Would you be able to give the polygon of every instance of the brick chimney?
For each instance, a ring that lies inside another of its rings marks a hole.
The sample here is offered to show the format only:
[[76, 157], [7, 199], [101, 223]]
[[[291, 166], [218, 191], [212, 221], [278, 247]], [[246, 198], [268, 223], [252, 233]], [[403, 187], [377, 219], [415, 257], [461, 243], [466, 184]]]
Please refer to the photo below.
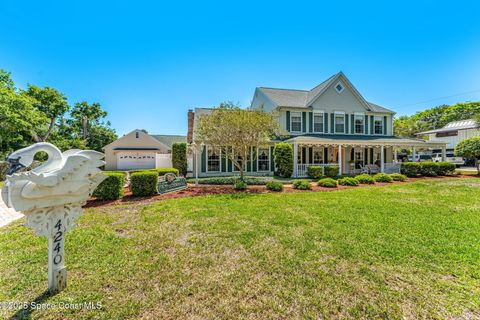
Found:
[[194, 119], [195, 114], [192, 109], [188, 110], [188, 124], [187, 141], [188, 143], [192, 143], [193, 141], [193, 137]]

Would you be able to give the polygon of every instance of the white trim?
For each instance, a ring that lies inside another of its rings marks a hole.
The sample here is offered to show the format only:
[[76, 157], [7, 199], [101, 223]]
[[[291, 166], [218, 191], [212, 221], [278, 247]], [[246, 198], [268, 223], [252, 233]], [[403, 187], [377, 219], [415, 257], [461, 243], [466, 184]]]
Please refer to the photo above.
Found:
[[[334, 132], [335, 134], [340, 133], [345, 134], [346, 132], [346, 116], [345, 112], [339, 112], [335, 111], [334, 116]], [[343, 115], [343, 122], [344, 128], [343, 132], [338, 132], [336, 131], [337, 119], [336, 120], [337, 115]]]
[[[366, 134], [365, 131], [365, 115], [363, 114], [359, 114], [355, 113], [353, 119], [353, 126], [354, 132], [351, 134], [362, 134], [362, 135]], [[356, 131], [356, 124], [357, 116], [359, 120], [361, 117], [362, 125], [362, 132], [358, 133]]]
[[[325, 112], [323, 111], [316, 111], [312, 112], [312, 133], [325, 133]], [[315, 131], [315, 114], [322, 115], [322, 131]]]
[[[302, 133], [303, 131], [303, 113], [300, 111], [290, 111], [290, 132], [293, 133]], [[300, 114], [300, 131], [293, 131], [292, 128], [293, 128], [292, 123], [293, 115], [294, 113], [299, 114]]]
[[[220, 147], [218, 147], [206, 146], [205, 158], [206, 164], [206, 168], [205, 166], [206, 171], [204, 172], [209, 173], [221, 173], [222, 171], [222, 151]], [[208, 159], [208, 152], [210, 148], [213, 149], [217, 148], [220, 150], [219, 155], [219, 170], [217, 171], [211, 171], [209, 170]]]
[[[373, 122], [373, 132], [370, 134], [375, 135], [385, 135], [384, 128], [384, 120], [383, 116], [374, 116]], [[375, 130], [375, 121], [376, 121], [379, 120], [381, 121], [381, 133], [376, 133]]]
[[[257, 160], [256, 167], [256, 172], [270, 172], [272, 171], [270, 167], [271, 165], [271, 148], [269, 147], [264, 147], [258, 148], [257, 146], [256, 153], [256, 162]], [[268, 170], [259, 170], [259, 150], [262, 149], [268, 149]]]

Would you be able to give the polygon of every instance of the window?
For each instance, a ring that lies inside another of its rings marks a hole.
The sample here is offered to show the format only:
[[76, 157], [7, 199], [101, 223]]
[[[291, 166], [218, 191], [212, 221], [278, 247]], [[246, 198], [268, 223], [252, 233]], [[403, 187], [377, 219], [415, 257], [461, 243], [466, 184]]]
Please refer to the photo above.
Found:
[[363, 134], [364, 132], [364, 116], [362, 115], [355, 115], [354, 118], [354, 133], [357, 134]]
[[335, 133], [344, 133], [345, 131], [345, 114], [337, 114], [336, 112], [335, 117]]
[[377, 134], [383, 134], [383, 119], [380, 117], [375, 117], [374, 120], [374, 133]]
[[[243, 169], [244, 167], [244, 162], [241, 155], [239, 154], [235, 154], [235, 161], [242, 166]], [[234, 164], [232, 164], [233, 168], [233, 171], [239, 171], [238, 167]]]
[[290, 128], [291, 126], [291, 132], [301, 132], [302, 130], [302, 114], [299, 112], [292, 112], [291, 115], [291, 123]]
[[269, 149], [265, 149], [261, 148], [263, 149], [258, 149], [258, 171], [269, 171], [270, 164], [269, 157]]
[[324, 131], [324, 114], [322, 113], [314, 113], [313, 116], [313, 132], [319, 133], [323, 133]]
[[447, 132], [440, 132], [436, 133], [436, 137], [443, 137], [456, 136], [458, 135], [458, 131], [451, 131]]
[[323, 157], [324, 153], [322, 148], [314, 148], [313, 151], [313, 164], [320, 164], [324, 162], [323, 159]]
[[339, 82], [335, 87], [336, 91], [339, 93], [341, 93], [344, 89], [343, 85]]
[[219, 148], [208, 148], [207, 157], [207, 171], [210, 172], [219, 172], [220, 170], [220, 156], [221, 152]]

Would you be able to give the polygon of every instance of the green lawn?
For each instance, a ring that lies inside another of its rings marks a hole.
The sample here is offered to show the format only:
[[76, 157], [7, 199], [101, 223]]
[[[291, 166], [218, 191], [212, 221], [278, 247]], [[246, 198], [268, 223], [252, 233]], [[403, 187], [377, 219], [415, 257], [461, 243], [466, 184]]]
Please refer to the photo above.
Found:
[[[480, 178], [427, 180], [381, 187], [376, 186], [321, 193], [239, 194], [186, 198], [159, 202], [148, 207], [140, 202], [87, 210], [77, 229], [68, 234], [66, 247], [69, 284], [67, 290], [53, 297], [42, 297], [47, 281], [47, 240], [35, 236], [19, 222], [0, 230], [0, 301], [41, 301], [45, 303], [100, 301], [104, 307], [99, 311], [83, 310], [37, 310], [22, 315], [36, 319], [174, 319], [181, 318], [210, 319], [214, 318], [251, 319], [333, 318], [390, 319], [446, 318], [471, 319], [480, 317]], [[14, 311], [0, 311], [0, 318], [13, 316]]]

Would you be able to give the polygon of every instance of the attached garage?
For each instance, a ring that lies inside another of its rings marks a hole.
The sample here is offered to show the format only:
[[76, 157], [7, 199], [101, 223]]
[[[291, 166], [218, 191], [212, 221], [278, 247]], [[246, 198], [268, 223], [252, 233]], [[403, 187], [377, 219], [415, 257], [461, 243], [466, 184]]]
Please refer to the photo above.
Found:
[[122, 152], [117, 152], [117, 166], [118, 170], [125, 170], [148, 169], [154, 169], [156, 164], [155, 165], [155, 161], [156, 157], [155, 152], [149, 151], [139, 151], [135, 152], [127, 151]]

